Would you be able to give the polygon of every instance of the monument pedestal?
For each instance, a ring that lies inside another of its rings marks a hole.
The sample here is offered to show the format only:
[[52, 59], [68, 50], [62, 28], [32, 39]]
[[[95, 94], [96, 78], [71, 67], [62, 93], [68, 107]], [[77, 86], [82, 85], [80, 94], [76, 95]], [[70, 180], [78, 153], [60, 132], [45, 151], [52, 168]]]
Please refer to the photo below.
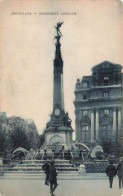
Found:
[[49, 127], [49, 128], [45, 130], [45, 149], [51, 149], [56, 151], [59, 150], [69, 150], [71, 149], [72, 137], [72, 132], [73, 132], [72, 128], [62, 126], [60, 127], [54, 127], [53, 126]]

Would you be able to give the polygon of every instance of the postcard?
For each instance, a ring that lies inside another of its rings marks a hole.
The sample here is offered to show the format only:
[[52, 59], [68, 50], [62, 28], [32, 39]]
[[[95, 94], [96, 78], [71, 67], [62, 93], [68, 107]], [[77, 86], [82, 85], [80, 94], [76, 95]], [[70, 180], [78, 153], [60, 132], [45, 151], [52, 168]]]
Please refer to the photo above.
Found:
[[[119, 176], [119, 161], [122, 161], [122, 144], [123, 140], [122, 119], [122, 85], [123, 76], [122, 72], [123, 58], [123, 0], [10, 0], [0, 0], [0, 91], [0, 172], [0, 192], [1, 196], [46, 196], [50, 195], [63, 196], [77, 196], [81, 195], [88, 196], [99, 196], [103, 195], [108, 196], [123, 196], [122, 181], [123, 176]], [[112, 178], [105, 172], [110, 161], [112, 166], [115, 171]], [[123, 175], [123, 165], [120, 171]]]

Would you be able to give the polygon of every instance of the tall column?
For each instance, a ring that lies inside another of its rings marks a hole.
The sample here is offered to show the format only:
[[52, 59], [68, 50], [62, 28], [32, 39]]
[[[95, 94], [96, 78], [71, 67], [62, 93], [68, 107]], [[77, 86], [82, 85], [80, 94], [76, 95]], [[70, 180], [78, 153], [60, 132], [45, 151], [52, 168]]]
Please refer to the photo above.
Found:
[[76, 119], [75, 120], [75, 124], [76, 136], [76, 140], [78, 143], [79, 137], [79, 111], [77, 110], [75, 110]]
[[77, 117], [75, 120], [75, 132], [76, 136], [75, 140], [78, 141], [79, 128], [78, 124], [79, 124], [77, 120]]
[[118, 134], [120, 137], [121, 129], [121, 108], [118, 108]]
[[91, 142], [95, 141], [94, 140], [94, 109], [92, 109], [91, 112]]
[[81, 121], [82, 117], [82, 110], [79, 110], [79, 121]]
[[79, 113], [79, 119], [78, 117], [79, 121], [79, 131], [78, 142], [81, 142], [82, 138], [81, 135], [82, 137], [82, 132], [81, 134], [82, 131], [81, 126], [81, 122], [80, 124], [82, 117], [82, 110], [80, 108]]
[[79, 135], [78, 142], [81, 142], [82, 140], [82, 134], [81, 123], [79, 121]]
[[113, 113], [113, 132], [115, 135], [116, 131], [116, 108], [114, 108]]
[[55, 45], [56, 45], [55, 57], [54, 62], [54, 80], [53, 95], [53, 109], [57, 108], [55, 107], [60, 107], [61, 110], [64, 110], [64, 101], [63, 80], [63, 62], [61, 52], [61, 48], [60, 50], [61, 46], [60, 41], [61, 36], [59, 35], [54, 37], [56, 38], [55, 39], [57, 40]]
[[99, 137], [99, 109], [96, 109], [96, 139], [100, 138]]

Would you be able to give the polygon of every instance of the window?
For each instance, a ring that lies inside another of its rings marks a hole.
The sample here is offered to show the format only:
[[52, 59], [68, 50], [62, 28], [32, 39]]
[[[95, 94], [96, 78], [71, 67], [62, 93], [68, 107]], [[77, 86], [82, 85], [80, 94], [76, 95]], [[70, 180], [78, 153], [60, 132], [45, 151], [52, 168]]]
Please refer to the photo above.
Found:
[[109, 110], [107, 109], [105, 109], [104, 112], [105, 115], [108, 115], [109, 114]]
[[90, 136], [89, 127], [88, 125], [83, 125], [85, 126], [82, 125], [81, 139], [82, 142], [86, 142], [90, 140]]
[[88, 85], [88, 83], [86, 82], [85, 83], [84, 81], [83, 86], [85, 89]]
[[84, 131], [88, 131], [88, 125], [86, 125], [82, 127], [83, 132]]
[[83, 95], [83, 100], [86, 100], [87, 96], [86, 98], [86, 95]]
[[109, 83], [109, 77], [104, 77], [104, 83], [105, 85]]
[[111, 133], [111, 125], [109, 124], [104, 124], [106, 125], [102, 125], [102, 132], [101, 133], [103, 138], [109, 138]]
[[87, 114], [87, 110], [84, 110], [83, 112], [83, 116], [86, 116]]
[[109, 80], [109, 77], [104, 77], [104, 80]]
[[104, 98], [108, 97], [108, 92], [104, 92]]

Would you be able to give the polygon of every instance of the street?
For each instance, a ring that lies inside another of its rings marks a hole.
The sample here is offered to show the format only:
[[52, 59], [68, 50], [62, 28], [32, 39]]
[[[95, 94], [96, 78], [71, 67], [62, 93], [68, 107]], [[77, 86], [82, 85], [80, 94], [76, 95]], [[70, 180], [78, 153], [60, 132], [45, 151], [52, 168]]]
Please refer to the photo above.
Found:
[[[113, 187], [111, 190], [109, 187], [108, 177], [103, 178], [93, 179], [93, 175], [92, 173], [90, 177], [89, 175], [86, 179], [80, 180], [60, 180], [59, 178], [58, 182], [59, 186], [57, 188], [55, 192], [55, 196], [122, 196], [123, 194], [123, 189], [119, 189], [118, 186], [118, 179], [116, 176], [114, 179]], [[0, 177], [0, 190], [1, 194], [0, 196], [50, 196], [50, 194], [49, 187], [44, 185], [44, 180], [39, 178], [35, 179], [32, 178], [28, 179], [11, 179], [13, 178], [5, 179]]]

